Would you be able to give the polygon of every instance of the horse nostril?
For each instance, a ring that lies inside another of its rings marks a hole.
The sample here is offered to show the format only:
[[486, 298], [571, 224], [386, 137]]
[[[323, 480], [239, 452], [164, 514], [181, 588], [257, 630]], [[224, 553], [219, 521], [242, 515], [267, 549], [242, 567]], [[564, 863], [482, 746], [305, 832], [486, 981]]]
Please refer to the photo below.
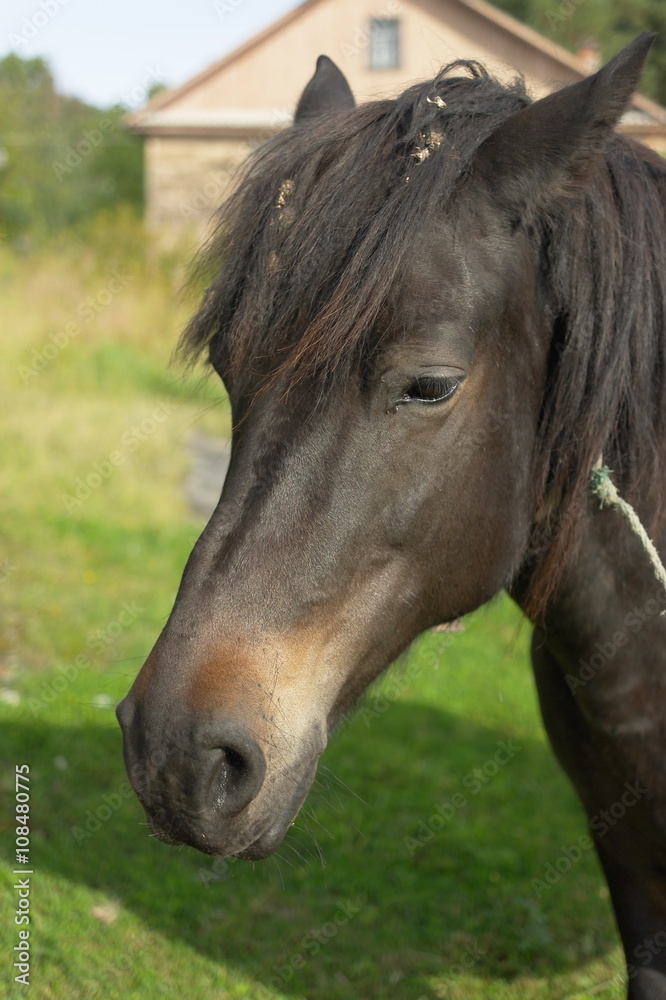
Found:
[[232, 747], [228, 746], [224, 746], [220, 748], [225, 756], [227, 765], [232, 769], [240, 773], [245, 769], [245, 761], [243, 755], [238, 751]]
[[245, 728], [235, 723], [229, 723], [218, 728], [213, 749], [219, 753], [214, 763], [209, 786], [209, 801], [218, 814], [229, 817], [241, 812], [257, 795], [263, 783], [266, 771], [266, 764], [264, 756], [256, 740]]

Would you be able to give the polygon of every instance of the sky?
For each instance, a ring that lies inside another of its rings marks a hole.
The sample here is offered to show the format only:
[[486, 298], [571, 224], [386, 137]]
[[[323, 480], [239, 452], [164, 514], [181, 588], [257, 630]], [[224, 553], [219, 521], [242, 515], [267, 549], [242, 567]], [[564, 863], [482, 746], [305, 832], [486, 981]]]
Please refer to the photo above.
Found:
[[52, 69], [58, 92], [80, 98], [96, 106], [105, 107], [120, 103], [134, 108], [144, 103], [148, 89], [157, 81], [172, 86], [179, 85], [241, 44], [298, 5], [301, 0], [2, 0], [0, 7], [0, 59], [12, 51], [25, 58], [42, 56]]

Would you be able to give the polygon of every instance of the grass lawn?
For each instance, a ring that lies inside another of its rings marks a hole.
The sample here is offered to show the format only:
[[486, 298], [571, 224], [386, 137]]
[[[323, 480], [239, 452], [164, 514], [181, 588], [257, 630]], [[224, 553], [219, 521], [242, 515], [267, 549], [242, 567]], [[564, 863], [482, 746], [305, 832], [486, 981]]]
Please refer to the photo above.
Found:
[[[180, 268], [127, 231], [91, 236], [95, 247], [70, 245], [26, 255], [0, 251], [4, 485], [0, 502], [0, 714], [1, 782], [0, 855], [4, 901], [0, 996], [52, 1000], [291, 998], [314, 1000], [530, 1000], [621, 996], [622, 962], [607, 893], [594, 855], [574, 849], [586, 829], [582, 812], [551, 754], [541, 726], [528, 661], [529, 629], [507, 597], [472, 615], [463, 634], [428, 634], [388, 673], [336, 735], [323, 757], [316, 785], [278, 854], [262, 863], [226, 862], [167, 847], [148, 836], [141, 809], [128, 790], [113, 707], [126, 692], [170, 610], [183, 565], [203, 524], [189, 515], [183, 497], [187, 435], [196, 427], [227, 435], [230, 423], [221, 385], [183, 378], [167, 364], [186, 311], [177, 298]], [[14, 767], [26, 763], [31, 767], [31, 979], [29, 993], [13, 979], [15, 879]], [[532, 883], [568, 854], [572, 868], [538, 894]]]

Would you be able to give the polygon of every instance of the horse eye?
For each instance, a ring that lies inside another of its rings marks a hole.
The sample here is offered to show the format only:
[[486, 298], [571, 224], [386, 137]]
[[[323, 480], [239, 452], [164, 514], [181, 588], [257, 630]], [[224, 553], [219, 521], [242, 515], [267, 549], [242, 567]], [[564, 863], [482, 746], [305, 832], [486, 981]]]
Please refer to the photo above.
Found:
[[447, 377], [419, 376], [409, 387], [399, 402], [415, 401], [429, 403], [438, 403], [452, 396], [460, 385], [460, 379], [453, 377]]

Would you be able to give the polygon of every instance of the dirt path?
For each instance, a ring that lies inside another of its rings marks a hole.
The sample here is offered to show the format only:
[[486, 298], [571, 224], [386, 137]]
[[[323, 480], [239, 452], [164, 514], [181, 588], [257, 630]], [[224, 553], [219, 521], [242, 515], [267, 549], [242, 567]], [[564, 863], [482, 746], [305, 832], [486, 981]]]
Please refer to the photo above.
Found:
[[191, 469], [185, 481], [184, 489], [192, 513], [209, 518], [218, 502], [229, 462], [230, 452], [230, 443], [228, 439], [212, 437], [197, 431], [189, 439], [187, 446], [191, 461]]

